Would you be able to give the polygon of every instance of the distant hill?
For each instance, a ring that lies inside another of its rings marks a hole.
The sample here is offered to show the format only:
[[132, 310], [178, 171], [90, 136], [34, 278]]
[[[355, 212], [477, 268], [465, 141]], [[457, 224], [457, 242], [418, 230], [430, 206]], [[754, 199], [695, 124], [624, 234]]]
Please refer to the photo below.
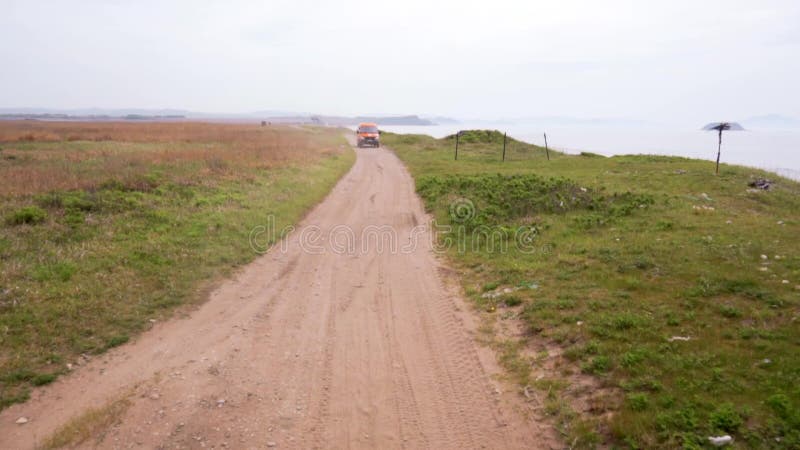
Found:
[[422, 118], [430, 121], [438, 125], [452, 125], [462, 123], [459, 120], [448, 117], [439, 116], [427, 117], [423, 116]]
[[513, 125], [535, 125], [542, 128], [555, 127], [593, 127], [623, 129], [631, 129], [655, 126], [653, 122], [643, 120], [624, 118], [585, 118], [565, 116], [524, 116], [520, 117], [510, 117], [495, 119], [471, 119], [465, 118], [455, 123], [484, 124], [488, 126]]
[[415, 115], [410, 115], [406, 116], [391, 116], [387, 117], [369, 116], [358, 116], [354, 118], [357, 122], [375, 122], [384, 125], [420, 125], [422, 126], [435, 125], [435, 123], [429, 120], [421, 118]]
[[[424, 126], [437, 125], [429, 120], [421, 118], [416, 115], [394, 116], [356, 116], [354, 117], [336, 116], [314, 115], [307, 117], [298, 116], [294, 119], [307, 119], [301, 121], [306, 122], [334, 126], [348, 126], [357, 125], [363, 122], [372, 122], [376, 123], [380, 126], [395, 125], [405, 125]], [[274, 117], [265, 119], [280, 122], [286, 118]]]
[[356, 125], [361, 122], [376, 122], [382, 125], [417, 125], [421, 126], [436, 125], [436, 122], [414, 115], [366, 115], [353, 117], [339, 116], [331, 116], [275, 110], [266, 110], [244, 113], [209, 113], [175, 109], [139, 109], [135, 108], [121, 109], [88, 108], [72, 109], [27, 108], [0, 108], [0, 120], [96, 120], [100, 121], [117, 120], [167, 120], [184, 119], [189, 120], [196, 119], [208, 121], [227, 121], [247, 122], [264, 120], [276, 123], [296, 123], [323, 124], [337, 126]]
[[90, 117], [94, 116], [103, 117], [122, 117], [130, 115], [137, 116], [186, 116], [191, 113], [185, 110], [171, 109], [148, 109], [136, 108], [116, 109], [94, 108], [57, 109], [49, 108], [0, 108], [0, 115], [42, 115]]
[[186, 118], [184, 115], [160, 115], [138, 114], [113, 115], [97, 114], [84, 115], [76, 114], [50, 113], [0, 113], [0, 120], [28, 120], [51, 121], [115, 121], [128, 120], [151, 121], [163, 121], [182, 120]]
[[779, 129], [800, 129], [800, 120], [790, 117], [777, 114], [767, 114], [769, 115], [764, 115], [752, 117], [743, 121], [742, 124], [745, 128], [752, 128], [756, 129], [760, 128]]

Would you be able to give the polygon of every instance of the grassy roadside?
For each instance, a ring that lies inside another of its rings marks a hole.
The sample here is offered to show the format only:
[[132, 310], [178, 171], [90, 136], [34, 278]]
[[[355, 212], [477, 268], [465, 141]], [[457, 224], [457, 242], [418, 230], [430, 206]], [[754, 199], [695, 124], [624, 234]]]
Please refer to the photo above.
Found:
[[[443, 238], [455, 243], [447, 253], [461, 275], [465, 291], [485, 313], [503, 362], [529, 397], [542, 399], [542, 411], [553, 416], [568, 445], [591, 448], [598, 444], [634, 448], [710, 448], [708, 436], [732, 435], [734, 448], [800, 448], [800, 240], [800, 184], [758, 170], [724, 165], [719, 176], [714, 176], [712, 162], [659, 156], [625, 156], [605, 158], [589, 154], [571, 156], [555, 153], [548, 162], [543, 149], [514, 141], [503, 164], [500, 160], [501, 134], [479, 132], [462, 138], [458, 161], [453, 161], [454, 140], [385, 133], [383, 140], [408, 165], [427, 207], [439, 222], [454, 226]], [[776, 181], [770, 190], [751, 189], [747, 185], [758, 176]]]
[[296, 222], [308, 208], [320, 201], [355, 160], [338, 130], [271, 128], [253, 126], [194, 124], [147, 124], [125, 125], [87, 124], [45, 124], [28, 131], [29, 124], [3, 124], [0, 130], [0, 356], [0, 408], [26, 399], [32, 387], [48, 383], [93, 355], [123, 343], [158, 320], [169, 316], [179, 306], [199, 302], [213, 282], [258, 256], [249, 243], [250, 230], [273, 219], [276, 231]]

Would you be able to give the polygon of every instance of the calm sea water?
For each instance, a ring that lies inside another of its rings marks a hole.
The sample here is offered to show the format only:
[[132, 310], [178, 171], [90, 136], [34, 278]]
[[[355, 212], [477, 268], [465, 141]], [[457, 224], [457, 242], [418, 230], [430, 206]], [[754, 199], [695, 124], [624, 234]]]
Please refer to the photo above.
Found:
[[[606, 129], [598, 127], [563, 127], [543, 129], [534, 125], [520, 125], [457, 124], [453, 125], [419, 126], [387, 126], [382, 128], [390, 132], [424, 134], [439, 138], [451, 134], [461, 129], [498, 129], [517, 139], [539, 145], [544, 145], [543, 134], [546, 130], [549, 147], [570, 153], [585, 151], [597, 153], [608, 156], [626, 154], [652, 154], [678, 156], [713, 160], [717, 157], [717, 133], [698, 130], [669, 130], [642, 128], [638, 129]], [[800, 130], [748, 130], [746, 131], [724, 132], [723, 139], [721, 162], [736, 164], [766, 169], [800, 181]]]

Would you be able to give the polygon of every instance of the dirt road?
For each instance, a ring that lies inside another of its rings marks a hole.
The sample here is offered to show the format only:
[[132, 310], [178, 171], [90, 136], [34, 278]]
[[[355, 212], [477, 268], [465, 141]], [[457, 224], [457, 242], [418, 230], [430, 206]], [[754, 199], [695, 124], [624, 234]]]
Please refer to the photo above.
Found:
[[[158, 324], [133, 342], [94, 359], [53, 384], [36, 391], [29, 403], [11, 406], [0, 414], [0, 448], [33, 448], [59, 427], [89, 408], [98, 408], [125, 397], [131, 403], [114, 426], [84, 442], [83, 447], [122, 448], [421, 448], [444, 449], [501, 448], [547, 448], [549, 432], [508, 404], [505, 388], [494, 379], [493, 356], [474, 342], [470, 314], [448, 282], [444, 269], [431, 250], [427, 232], [418, 232], [426, 218], [408, 173], [393, 153], [383, 149], [357, 149], [357, 161], [324, 202], [316, 207], [285, 242], [284, 249], [277, 246], [216, 289], [202, 307], [183, 318]], [[382, 250], [373, 238], [375, 226], [381, 226]], [[14, 423], [22, 415], [30, 420], [24, 426]], [[398, 247], [392, 251], [389, 235]]]

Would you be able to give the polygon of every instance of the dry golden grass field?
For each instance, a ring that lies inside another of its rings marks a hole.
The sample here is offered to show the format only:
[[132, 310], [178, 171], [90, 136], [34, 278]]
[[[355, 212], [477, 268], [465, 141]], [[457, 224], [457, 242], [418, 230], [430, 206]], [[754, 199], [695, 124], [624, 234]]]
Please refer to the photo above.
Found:
[[176, 168], [178, 173], [173, 174], [175, 182], [190, 183], [208, 179], [209, 174], [214, 179], [239, 176], [244, 171], [274, 168], [293, 163], [308, 163], [331, 151], [331, 146], [322, 145], [318, 133], [293, 128], [184, 122], [173, 123], [73, 122], [0, 121], [0, 141], [2, 148], [2, 163], [0, 167], [0, 195], [20, 195], [40, 193], [55, 189], [93, 189], [112, 178], [125, 184], [142, 182], [142, 178], [155, 166]]

